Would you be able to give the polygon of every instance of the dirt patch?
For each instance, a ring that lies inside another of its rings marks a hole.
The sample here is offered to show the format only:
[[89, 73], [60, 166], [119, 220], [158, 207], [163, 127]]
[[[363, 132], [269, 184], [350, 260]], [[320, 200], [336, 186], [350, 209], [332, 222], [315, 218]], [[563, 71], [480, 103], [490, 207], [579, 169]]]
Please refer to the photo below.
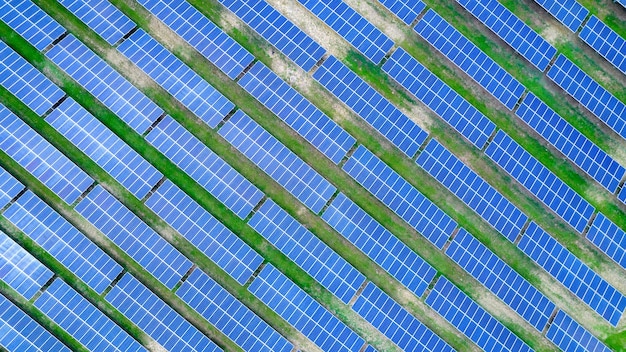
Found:
[[105, 60], [111, 64], [115, 68], [122, 72], [125, 77], [134, 85], [141, 89], [152, 88], [158, 87], [158, 85], [146, 74], [141, 70], [134, 66], [134, 64], [119, 52], [116, 50], [112, 49], [105, 51]]
[[406, 25], [393, 15], [389, 13], [380, 5], [375, 4], [369, 1], [355, 0], [344, 0], [344, 2], [350, 6], [371, 22], [373, 24], [396, 42], [400, 42], [406, 38], [405, 32], [399, 29], [405, 27]]
[[144, 341], [145, 344], [146, 342], [146, 347], [149, 351], [154, 352], [167, 352], [167, 350], [155, 341], [154, 340], [150, 340], [148, 341]]

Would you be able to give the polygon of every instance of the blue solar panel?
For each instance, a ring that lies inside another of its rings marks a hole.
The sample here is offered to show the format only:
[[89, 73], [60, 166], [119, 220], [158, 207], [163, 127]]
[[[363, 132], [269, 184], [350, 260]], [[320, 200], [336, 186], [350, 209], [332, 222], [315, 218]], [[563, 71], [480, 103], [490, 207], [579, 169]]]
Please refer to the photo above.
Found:
[[379, 64], [384, 57], [394, 45], [393, 41], [361, 15], [341, 0], [297, 0], [316, 16], [330, 27], [352, 45], [360, 52], [376, 64]]
[[545, 336], [557, 345], [562, 351], [567, 352], [591, 351], [596, 352], [608, 352], [612, 350], [607, 347], [597, 338], [563, 311], [559, 310], [549, 328]]
[[377, 287], [370, 281], [359, 296], [351, 308], [397, 345], [404, 351], [429, 351], [438, 352], [455, 351], [447, 343], [426, 326], [413, 316], [399, 304]]
[[186, 1], [182, 0], [137, 0], [140, 4], [147, 8], [151, 13], [162, 21], [182, 38], [232, 79], [234, 79], [254, 60], [254, 56], [229, 36]]
[[248, 224], [323, 286], [347, 304], [365, 280], [364, 276], [311, 232], [269, 198], [253, 215]]
[[485, 153], [509, 174], [546, 205], [575, 229], [581, 233], [589, 222], [595, 208], [526, 151], [504, 132], [499, 130], [491, 144], [486, 148]]
[[3, 213], [4, 217], [16, 226], [40, 246], [47, 251], [56, 259], [98, 293], [102, 293], [113, 280], [123, 269], [103, 251], [88, 239], [66, 220], [30, 191], [27, 191]]
[[622, 72], [626, 74], [626, 40], [597, 18], [596, 16], [592, 15], [587, 22], [579, 34], [580, 38], [584, 41]]
[[518, 247], [545, 270], [610, 323], [616, 326], [620, 319], [626, 307], [626, 297], [598, 275], [536, 224], [532, 221], [518, 245]]
[[144, 133], [153, 122], [163, 114], [163, 110], [154, 103], [97, 55], [72, 35], [68, 35], [45, 54], [51, 60], [112, 111], [118, 115], [123, 121], [140, 134]]
[[508, 264], [499, 258], [487, 247], [462, 228], [457, 234], [445, 252], [448, 256], [467, 271], [470, 275], [480, 282], [517, 313], [539, 331], [543, 331], [556, 307], [551, 301], [525, 279], [511, 268]]
[[108, 173], [138, 198], [142, 199], [163, 176], [160, 172], [92, 115], [72, 99], [67, 98], [45, 118], [47, 122], [93, 160]]
[[626, 232], [619, 227], [601, 213], [598, 213], [591, 225], [586, 235], [586, 238], [598, 247], [603, 252], [621, 266], [626, 269]]
[[212, 128], [216, 127], [221, 120], [234, 108], [234, 104], [185, 64], [143, 30], [139, 29], [118, 46], [118, 50], [138, 66], [173, 96]]
[[60, 352], [70, 352], [71, 350], [65, 346], [50, 333], [24, 312], [3, 296], [0, 294], [0, 346], [10, 351], [21, 352], [51, 351]]
[[0, 149], [6, 153], [19, 164], [55, 193], [62, 199], [69, 204], [73, 203], [94, 181], [84, 172], [70, 160], [34, 130], [3, 106], [0, 104]]
[[363, 146], [359, 146], [343, 167], [347, 173], [399, 216], [419, 232], [440, 250], [458, 225], [446, 214], [397, 173]]
[[557, 50], [529, 26], [522, 21], [512, 12], [496, 0], [457, 0], [461, 5], [508, 44], [516, 51], [541, 71], [545, 71], [548, 65], [557, 52]]
[[34, 303], [35, 306], [82, 344], [91, 351], [147, 351], [143, 347], [105, 315], [68, 285], [64, 282], [57, 278]]
[[422, 65], [402, 48], [397, 48], [381, 68], [406, 89], [448, 123], [458, 132], [479, 148], [482, 148], [495, 129], [495, 124], [440, 79]]
[[419, 165], [483, 218], [510, 241], [514, 242], [521, 231], [528, 218], [524, 213], [447, 149], [433, 138], [416, 160]]
[[289, 20], [271, 6], [265, 0], [249, 0], [245, 1], [237, 0], [218, 0], [225, 6], [284, 54], [290, 59], [306, 71], [309, 71], [323, 56], [327, 51]]
[[624, 203], [626, 204], [626, 187], [622, 187], [622, 189], [618, 195], [618, 199]]
[[[52, 18], [29, 0], [4, 0], [0, 6], [0, 19], [19, 34], [40, 51], [44, 50], [47, 47], [55, 40], [65, 33], [65, 29]], [[5, 56], [0, 53], [0, 57]]]
[[426, 8], [426, 4], [425, 4], [420, 0], [377, 0], [390, 11], [403, 21], [405, 24], [410, 25], [415, 21], [420, 13]]
[[253, 312], [207, 275], [196, 268], [176, 292], [179, 297], [193, 308], [211, 324], [221, 331], [245, 351], [271, 352], [276, 351], [291, 352], [294, 346]]
[[243, 285], [263, 261], [263, 258], [238, 237], [171, 182], [167, 179], [146, 201], [146, 205], [156, 213], [221, 268]]
[[327, 208], [322, 217], [325, 221], [396, 279], [420, 298], [436, 274], [435, 270], [418, 255], [342, 193], [340, 193]]
[[337, 165], [356, 142], [354, 138], [339, 126], [320, 110], [268, 68], [259, 61], [238, 81], [241, 86], [263, 104], [284, 122], [292, 128]]
[[2, 168], [0, 166], [0, 209], [5, 206], [25, 188], [23, 185], [10, 174]]
[[420, 35], [491, 94], [508, 108], [512, 110], [525, 91], [525, 87], [486, 54], [441, 17], [431, 8], [417, 24], [414, 29]]
[[510, 351], [514, 352], [533, 351], [533, 350], [501, 323], [494, 318], [485, 310], [472, 300], [464, 293], [444, 277], [440, 277], [433, 289], [426, 299], [426, 303], [477, 345], [481, 348], [488, 351]]
[[100, 186], [98, 185], [74, 208], [112, 241], [145, 269], [171, 290], [191, 267], [192, 263], [170, 244], [121, 203]]
[[324, 351], [335, 351], [340, 352], [349, 351], [358, 352], [363, 346], [365, 341], [325, 308], [269, 263], [262, 270], [248, 288], [259, 299], [295, 328], [307, 337]]
[[99, 35], [106, 40], [109, 44], [114, 45], [134, 28], [136, 27], [135, 23], [131, 20], [115, 7], [107, 0], [59, 0], [60, 3], [80, 19]]
[[565, 26], [573, 32], [577, 32], [578, 28], [579, 28], [589, 12], [588, 10], [575, 0], [535, 0], [535, 1]]
[[46, 112], [66, 94], [22, 57], [2, 41], [0, 41], [0, 84], [19, 99], [32, 110], [41, 116]]
[[264, 195], [259, 189], [246, 179], [216, 154], [207, 147], [192, 134], [170, 117], [166, 116], [146, 137], [146, 140], [154, 146], [185, 172], [243, 220], [262, 199]]
[[249, 159], [315, 213], [319, 213], [330, 198], [335, 193], [336, 188], [322, 176], [286, 147], [261, 126], [239, 109], [218, 132], [223, 137]]
[[413, 121], [394, 106], [385, 98], [356, 74], [334, 57], [330, 55], [313, 74], [314, 78], [386, 138], [403, 152], [411, 157], [415, 155], [429, 134], [424, 131]]

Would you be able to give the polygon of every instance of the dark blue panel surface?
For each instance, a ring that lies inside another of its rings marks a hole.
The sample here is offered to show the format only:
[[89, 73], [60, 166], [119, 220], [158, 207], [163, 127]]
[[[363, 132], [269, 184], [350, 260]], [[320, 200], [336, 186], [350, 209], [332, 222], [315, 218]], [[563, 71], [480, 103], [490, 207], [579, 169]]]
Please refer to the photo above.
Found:
[[608, 352], [612, 350], [607, 347], [598, 339], [572, 318], [564, 312], [561, 309], [556, 315], [547, 332], [546, 337], [557, 345], [563, 352], [578, 352], [582, 351], [603, 352]]
[[0, 209], [5, 206], [25, 188], [21, 183], [5, 170], [0, 166]]
[[594, 15], [592, 15], [579, 34], [580, 38], [584, 41], [622, 72], [626, 74], [626, 40], [601, 21]]
[[535, 0], [535, 1], [565, 26], [573, 32], [577, 32], [579, 28], [589, 12], [588, 10], [575, 0]]
[[626, 232], [619, 227], [605, 216], [604, 214], [598, 212], [586, 235], [586, 238], [598, 247], [603, 252], [621, 266], [626, 269]]
[[420, 0], [377, 0], [406, 24], [408, 25], [412, 24], [421, 12], [425, 9], [426, 5]]
[[[51, 17], [29, 0], [4, 0], [0, 5], [0, 19], [23, 37], [38, 50], [41, 51], [47, 47], [55, 40], [65, 33], [65, 29]], [[0, 57], [4, 56], [0, 53]]]
[[114, 45], [135, 27], [135, 23], [114, 6], [107, 0], [59, 0], [59, 2], [110, 44]]

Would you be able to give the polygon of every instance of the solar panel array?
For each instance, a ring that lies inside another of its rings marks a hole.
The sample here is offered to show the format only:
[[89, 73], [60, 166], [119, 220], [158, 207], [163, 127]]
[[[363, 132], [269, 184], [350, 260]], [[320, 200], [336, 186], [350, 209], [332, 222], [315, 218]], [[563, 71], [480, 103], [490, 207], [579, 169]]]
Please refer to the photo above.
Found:
[[410, 25], [415, 21], [420, 13], [425, 9], [426, 5], [420, 0], [377, 0], [390, 11], [403, 21], [405, 24]]
[[163, 120], [158, 123], [146, 137], [146, 140], [154, 146], [162, 153], [243, 220], [262, 199], [264, 195], [259, 189], [246, 179], [181, 125], [167, 115]]
[[384, 57], [394, 45], [393, 41], [361, 15], [341, 0], [297, 0], [316, 16], [352, 45], [360, 52], [373, 62], [378, 65]]
[[494, 139], [486, 149], [485, 153], [509, 174], [546, 205], [581, 234], [589, 221], [594, 211], [594, 207], [590, 204], [532, 156], [503, 131], [498, 131]]
[[610, 349], [583, 327], [563, 311], [559, 309], [545, 336], [557, 345], [564, 352], [588, 351], [601, 352], [609, 352]]
[[262, 270], [247, 289], [295, 328], [307, 337], [324, 351], [336, 351], [341, 352], [348, 351], [359, 352], [365, 343], [364, 339], [359, 336], [325, 308], [269, 263]]
[[588, 305], [610, 323], [616, 326], [626, 308], [626, 297], [603, 279], [535, 223], [532, 221], [518, 245], [521, 250]]
[[405, 115], [355, 73], [334, 57], [330, 55], [313, 74], [313, 78], [321, 84], [386, 138], [403, 152], [411, 157], [415, 155], [427, 137], [427, 133], [421, 129], [418, 125]]
[[626, 269], [626, 232], [601, 213], [598, 213], [587, 232], [586, 238], [599, 248], [603, 252], [621, 266]]
[[21, 56], [6, 44], [0, 40], [0, 84], [20, 100], [32, 110], [41, 116], [63, 97], [66, 94]]
[[242, 0], [219, 0], [222, 4], [230, 10], [259, 34], [295, 63], [306, 71], [310, 71], [313, 67], [323, 56], [326, 52], [326, 50], [294, 24], [271, 6], [264, 0], [240, 1]]
[[339, 255], [269, 198], [253, 215], [248, 224], [317, 281], [347, 304], [365, 280], [364, 276]]
[[415, 31], [472, 78], [509, 109], [512, 110], [525, 91], [525, 87], [492, 59], [441, 17], [434, 10], [430, 9], [417, 24], [414, 28]]
[[532, 351], [532, 349], [497, 320], [444, 277], [440, 277], [431, 292], [426, 299], [426, 304], [430, 306], [478, 346], [483, 349], [496, 351], [513, 351], [517, 352], [526, 351]]
[[399, 304], [377, 287], [370, 281], [356, 300], [352, 308], [356, 312], [392, 341], [404, 351], [417, 351], [449, 352], [456, 351], [426, 326], [413, 316]]
[[59, 0], [59, 3], [65, 7], [110, 44], [113, 45], [120, 40], [134, 28], [136, 27], [135, 23], [114, 6], [107, 0]]
[[355, 138], [350, 135], [320, 110], [268, 68], [258, 61], [238, 82], [242, 87], [321, 152], [337, 165], [356, 142]]
[[513, 243], [521, 231], [529, 217], [500, 193], [436, 140], [432, 139], [418, 157], [415, 162], [460, 199], [509, 240]]
[[489, 119], [440, 79], [427, 69], [403, 49], [398, 47], [381, 68], [422, 102], [473, 144], [479, 148], [483, 147], [496, 127]]
[[263, 258], [191, 198], [178, 188], [171, 181], [167, 180], [146, 200], [145, 204], [209, 258], [230, 275], [238, 282], [243, 285], [263, 261]]
[[66, 202], [70, 205], [95, 181], [28, 125], [0, 104], [0, 149], [6, 153], [13, 159]]
[[549, 78], [562, 88], [570, 95], [621, 136], [626, 139], [626, 105], [595, 81], [572, 62], [563, 55], [559, 55], [547, 74]]
[[289, 352], [293, 350], [293, 345], [253, 312], [207, 275], [196, 268], [175, 293], [180, 298], [194, 309], [210, 323], [222, 332], [245, 351]]
[[234, 79], [254, 60], [254, 56], [229, 36], [186, 1], [182, 0], [138, 0], [138, 2], [151, 12], [155, 16], [162, 21], [182, 38], [232, 79]]
[[65, 330], [85, 347], [91, 351], [147, 351], [140, 344], [131, 337], [104, 314], [67, 284], [57, 277], [52, 283], [33, 304], [53, 321]]
[[575, 0], [534, 0], [560, 22], [573, 32], [577, 32], [589, 12], [588, 10]]
[[140, 155], [80, 105], [68, 97], [45, 118], [47, 122], [93, 160], [110, 175], [138, 198], [142, 199], [163, 176], [156, 168], [151, 165]]
[[436, 270], [433, 268], [412, 250], [342, 193], [340, 193], [327, 208], [322, 217], [325, 221], [392, 276], [419, 297], [421, 297], [436, 274]]
[[579, 35], [582, 40], [584, 41], [623, 73], [626, 73], [626, 40], [601, 21], [593, 14], [582, 29]]
[[315, 213], [319, 213], [330, 198], [336, 192], [336, 187], [329, 182], [273, 136], [261, 126], [240, 110], [237, 110], [219, 130], [219, 134], [236, 148], [257, 166], [309, 208]]
[[0, 166], [0, 209], [5, 206], [25, 188], [21, 183], [5, 170]]
[[363, 146], [359, 146], [348, 161], [344, 164], [343, 169], [354, 179], [437, 247], [441, 249], [457, 226], [456, 222], [453, 220], [408, 182]]
[[543, 72], [557, 52], [557, 50], [529, 26], [522, 21], [512, 12], [496, 0], [456, 0], [461, 5], [508, 44], [516, 51], [536, 67]]
[[30, 191], [27, 191], [2, 214], [12, 223], [46, 251], [98, 293], [102, 293], [113, 280], [123, 269], [103, 251], [81, 233], [66, 220]]
[[163, 114], [163, 110], [150, 100], [141, 92], [91, 50], [72, 35], [68, 35], [47, 52], [46, 56], [50, 59], [88, 91], [132, 128], [140, 134], [144, 133], [153, 122]]
[[[0, 6], [0, 19], [19, 34], [41, 52], [58, 38], [67, 31], [62, 26], [42, 10], [29, 0], [4, 0]], [[4, 54], [0, 54], [0, 57], [4, 57]]]

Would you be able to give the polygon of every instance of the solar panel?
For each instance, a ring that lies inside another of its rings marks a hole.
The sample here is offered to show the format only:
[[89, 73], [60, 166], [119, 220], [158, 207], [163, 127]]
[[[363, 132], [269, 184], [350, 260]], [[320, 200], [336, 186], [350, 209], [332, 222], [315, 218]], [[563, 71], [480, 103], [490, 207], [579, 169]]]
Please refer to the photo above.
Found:
[[626, 105], [619, 100], [584, 72], [571, 61], [561, 54], [559, 55], [547, 74], [549, 78], [562, 88], [570, 95], [621, 136], [626, 139]]
[[461, 5], [521, 55], [537, 68], [543, 72], [556, 54], [557, 50], [529, 26], [522, 21], [511, 11], [501, 4], [496, 0], [456, 0]]
[[402, 20], [405, 24], [410, 25], [415, 21], [420, 13], [425, 9], [426, 5], [420, 0], [377, 0], [395, 15]]
[[375, 348], [370, 345], [368, 345], [364, 351], [365, 352], [378, 352]]
[[582, 29], [579, 35], [581, 39], [589, 45], [618, 69], [622, 72], [626, 74], [626, 40], [601, 21], [593, 14]]
[[147, 351], [142, 346], [87, 300], [64, 282], [57, 278], [53, 282], [33, 304], [53, 321], [66, 331], [90, 351]]
[[65, 7], [110, 44], [113, 45], [119, 41], [134, 28], [136, 27], [135, 23], [114, 6], [107, 0], [59, 0], [59, 3]]
[[72, 99], [68, 97], [45, 118], [47, 122], [93, 160], [116, 180], [138, 198], [142, 199], [163, 176], [160, 172], [92, 115]]
[[274, 137], [270, 133], [240, 110], [239, 110], [219, 129], [219, 134], [236, 148], [257, 166], [309, 208], [315, 213], [319, 213], [330, 198], [335, 193], [336, 188], [322, 176]]
[[41, 116], [63, 97], [66, 94], [27, 61], [6, 44], [0, 40], [0, 84], [19, 99], [32, 110]]
[[145, 204], [216, 264], [230, 275], [238, 282], [243, 285], [263, 261], [263, 258], [238, 237], [171, 182], [167, 180], [146, 200]]
[[70, 205], [95, 181], [39, 134], [6, 108], [0, 104], [0, 149], [8, 155], [66, 202]]
[[179, 297], [199, 313], [211, 324], [222, 332], [245, 351], [265, 351], [269, 352], [278, 351], [289, 352], [293, 350], [293, 345], [272, 328], [269, 324], [264, 321], [207, 275], [196, 268], [176, 292]]
[[510, 241], [514, 242], [521, 231], [528, 218], [524, 213], [476, 173], [442, 145], [433, 138], [420, 154], [416, 162], [420, 166], [472, 209]]
[[608, 352], [612, 350], [607, 347], [598, 339], [572, 318], [560, 309], [556, 315], [547, 332], [546, 337], [557, 345], [564, 352], [590, 351], [599, 352], [603, 351]]
[[487, 155], [528, 190], [581, 234], [588, 223], [594, 211], [594, 207], [584, 199], [537, 160], [505, 133], [500, 130], [485, 151]]
[[222, 351], [218, 346], [187, 321], [167, 304], [147, 288], [130, 274], [126, 273], [104, 298], [115, 307], [130, 320], [162, 346], [169, 351]]
[[154, 103], [97, 55], [72, 35], [68, 35], [47, 52], [46, 56], [112, 111], [120, 117], [123, 121], [140, 134], [144, 133], [153, 122], [163, 114], [163, 110]]
[[98, 293], [102, 293], [113, 280], [123, 270], [118, 264], [66, 220], [30, 191], [27, 191], [2, 214], [12, 223], [46, 251]]
[[431, 307], [478, 346], [483, 349], [494, 351], [534, 351], [501, 323], [497, 320], [444, 277], [440, 277], [431, 292], [426, 299], [426, 304]]
[[434, 351], [438, 352], [455, 351], [447, 343], [426, 326], [413, 316], [399, 304], [377, 287], [370, 281], [356, 300], [352, 308], [356, 312], [392, 341], [404, 351]]
[[473, 79], [509, 109], [513, 109], [525, 91], [525, 87], [492, 59], [434, 11], [430, 9], [417, 24], [414, 29], [417, 33]]
[[422, 102], [473, 144], [481, 149], [495, 129], [495, 124], [440, 79], [422, 65], [402, 48], [397, 48], [381, 68], [390, 75], [390, 76]]
[[[65, 29], [57, 22], [38, 7], [31, 0], [4, 0], [0, 6], [0, 19], [23, 37], [40, 52], [50, 45], [55, 40], [65, 33]], [[1, 53], [0, 57], [5, 57]]]
[[327, 51], [304, 32], [265, 1], [263, 0], [242, 1], [238, 0], [220, 0], [220, 3], [230, 10], [259, 34], [295, 63], [306, 71], [310, 71], [313, 67], [323, 56]]
[[118, 50], [133, 62], [180, 102], [213, 129], [234, 107], [234, 104], [185, 64], [143, 30], [139, 29], [118, 46]]
[[23, 185], [10, 174], [1, 167], [0, 168], [0, 210], [5, 206], [25, 188]]
[[268, 198], [249, 220], [248, 224], [317, 281], [347, 304], [365, 280], [363, 275], [344, 259], [270, 199]]
[[171, 290], [191, 268], [192, 263], [175, 248], [134, 214], [120, 202], [107, 192], [102, 186], [98, 185], [75, 207], [77, 211], [145, 269]]
[[396, 279], [419, 297], [421, 297], [436, 274], [436, 270], [433, 268], [412, 250], [342, 193], [340, 193], [327, 208], [322, 217], [325, 221]]
[[330, 55], [312, 75], [315, 79], [363, 119], [409, 157], [413, 157], [428, 136], [420, 127], [356, 74], [334, 57]]
[[0, 346], [10, 351], [41, 351], [70, 352], [71, 350], [65, 346], [54, 336], [24, 312], [3, 296], [0, 294]]
[[324, 351], [335, 351], [339, 352], [350, 351], [360, 351], [364, 344], [364, 340], [330, 312], [269, 263], [267, 264], [247, 289], [296, 329], [301, 332]]
[[626, 307], [626, 297], [602, 278], [532, 221], [518, 245], [519, 248], [557, 280], [610, 323], [616, 327]]
[[186, 1], [182, 0], [138, 0], [138, 2], [151, 12], [155, 16], [162, 21], [182, 38], [232, 79], [236, 78], [248, 65], [254, 61], [254, 56], [229, 36]]
[[573, 32], [577, 32], [579, 28], [589, 12], [586, 8], [575, 0], [534, 0], [560, 22]]
[[599, 248], [604, 253], [621, 266], [626, 269], [626, 232], [623, 230], [610, 220], [602, 213], [598, 213], [591, 225], [586, 235], [586, 238]]
[[622, 185], [622, 189], [618, 195], [618, 199], [624, 203], [626, 203], [626, 187], [623, 187]]
[[458, 225], [453, 220], [408, 182], [363, 146], [359, 146], [348, 161], [344, 164], [343, 169], [354, 179], [426, 238], [440, 250]]
[[461, 228], [445, 252], [449, 257], [463, 268], [473, 277], [480, 282], [511, 308], [540, 332], [544, 329], [556, 307], [550, 300], [496, 255], [487, 247], [465, 230]]
[[333, 162], [337, 165], [356, 142], [355, 138], [349, 134], [297, 91], [290, 86], [261, 62], [257, 62], [238, 82], [242, 87], [276, 115]]

